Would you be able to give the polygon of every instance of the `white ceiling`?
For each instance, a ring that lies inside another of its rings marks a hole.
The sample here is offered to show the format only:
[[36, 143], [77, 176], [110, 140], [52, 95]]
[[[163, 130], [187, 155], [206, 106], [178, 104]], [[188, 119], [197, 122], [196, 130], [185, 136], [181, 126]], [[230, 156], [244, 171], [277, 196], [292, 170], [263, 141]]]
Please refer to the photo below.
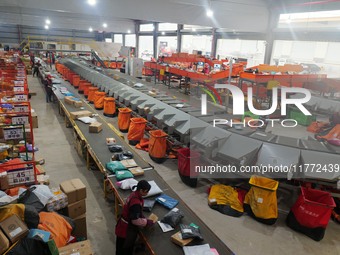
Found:
[[[340, 0], [228, 0], [97, 0], [97, 4], [94, 6], [87, 5], [87, 0], [0, 0], [0, 23], [29, 25], [32, 26], [44, 26], [44, 21], [48, 16], [52, 22], [51, 27], [56, 28], [68, 28], [86, 30], [91, 26], [95, 30], [103, 30], [101, 24], [105, 21], [108, 25], [107, 32], [125, 32], [128, 30], [134, 30], [134, 24], [132, 20], [142, 20], [206, 26], [221, 28], [231, 31], [248, 32], [266, 32], [270, 18], [270, 13], [274, 11], [283, 12], [296, 10], [297, 11], [307, 11], [319, 9], [323, 10], [330, 9], [340, 8]], [[206, 8], [210, 6], [214, 13], [214, 17], [210, 18], [206, 16]]]
[[[87, 0], [0, 0], [0, 23], [20, 24], [38, 26], [43, 26], [44, 21], [47, 16], [52, 20], [51, 27], [62, 28], [87, 29], [90, 25], [96, 30], [102, 30], [101, 24], [105, 21], [109, 25], [106, 30], [110, 32], [126, 32], [128, 29], [133, 30], [134, 26], [130, 19], [153, 21], [179, 23], [214, 27], [240, 31], [266, 32], [269, 12], [265, 0], [211, 0], [210, 2], [206, 0], [97, 0], [96, 6], [91, 6], [87, 4]], [[210, 18], [206, 16], [206, 8], [210, 6], [214, 13], [214, 17]]]

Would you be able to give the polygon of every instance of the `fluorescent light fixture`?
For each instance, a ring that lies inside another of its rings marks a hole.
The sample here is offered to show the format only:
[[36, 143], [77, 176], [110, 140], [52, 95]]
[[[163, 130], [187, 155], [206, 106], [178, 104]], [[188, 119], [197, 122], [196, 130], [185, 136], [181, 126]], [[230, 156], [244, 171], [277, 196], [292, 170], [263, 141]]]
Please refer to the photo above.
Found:
[[164, 30], [163, 32], [161, 32], [162, 35], [166, 35], [165, 34]]
[[214, 13], [213, 12], [211, 9], [208, 9], [206, 13], [206, 14], [208, 17], [212, 17]]
[[127, 34], [128, 32], [130, 35], [131, 31], [132, 30], [127, 30]]
[[192, 28], [192, 31], [195, 32], [196, 30], [196, 28]]
[[103, 27], [106, 28], [107, 28], [107, 24], [105, 23], [103, 23]]
[[49, 26], [47, 25], [43, 26], [46, 28], [44, 29], [49, 29]]
[[48, 19], [46, 19], [45, 23], [48, 25], [52, 22]]
[[93, 30], [91, 26], [89, 29], [89, 32], [92, 32]]
[[92, 6], [96, 5], [96, 0], [88, 0], [88, 4]]

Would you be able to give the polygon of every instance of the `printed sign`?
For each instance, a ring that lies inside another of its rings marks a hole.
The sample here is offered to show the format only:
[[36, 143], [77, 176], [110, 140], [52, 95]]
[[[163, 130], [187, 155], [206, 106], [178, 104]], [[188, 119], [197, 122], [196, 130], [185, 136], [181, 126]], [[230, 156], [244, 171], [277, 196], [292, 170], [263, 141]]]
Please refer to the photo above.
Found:
[[13, 117], [12, 120], [12, 124], [29, 124], [29, 121], [28, 116], [21, 116], [19, 117]]
[[23, 139], [23, 129], [21, 128], [5, 128], [4, 130], [3, 128], [4, 138], [5, 140], [22, 139]]
[[8, 181], [10, 186], [22, 184], [33, 183], [35, 182], [34, 166], [28, 166], [28, 167], [17, 169], [13, 171], [7, 171], [7, 175]]

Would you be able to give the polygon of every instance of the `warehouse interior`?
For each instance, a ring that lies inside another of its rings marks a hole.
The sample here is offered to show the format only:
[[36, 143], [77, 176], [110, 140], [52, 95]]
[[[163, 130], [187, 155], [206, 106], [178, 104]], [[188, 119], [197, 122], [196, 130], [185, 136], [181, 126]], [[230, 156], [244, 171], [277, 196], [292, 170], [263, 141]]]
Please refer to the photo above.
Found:
[[[340, 190], [340, 37], [340, 0], [238, 0], [142, 0], [138, 1], [78, 0], [70, 1], [0, 0], [0, 254], [66, 255], [71, 254], [176, 254], [193, 255], [234, 254], [339, 254]], [[130, 201], [138, 192], [132, 188], [144, 179], [152, 186], [140, 207], [145, 224], [137, 229], [130, 217]], [[129, 249], [120, 247], [119, 241], [127, 242], [127, 236], [120, 240], [119, 225], [122, 221], [134, 226], [135, 236]]]

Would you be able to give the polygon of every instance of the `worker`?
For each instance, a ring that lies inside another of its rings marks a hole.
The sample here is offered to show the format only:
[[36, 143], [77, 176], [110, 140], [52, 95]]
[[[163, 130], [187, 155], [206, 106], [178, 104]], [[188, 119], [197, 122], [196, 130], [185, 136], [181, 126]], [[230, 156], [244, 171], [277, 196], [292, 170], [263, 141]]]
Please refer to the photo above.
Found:
[[34, 77], [36, 73], [37, 77], [38, 77], [39, 72], [39, 68], [41, 65], [40, 60], [38, 60], [37, 63], [34, 64], [33, 77]]
[[137, 238], [139, 228], [149, 227], [155, 224], [153, 221], [145, 218], [142, 211], [144, 203], [143, 196], [146, 196], [151, 188], [151, 185], [145, 180], [141, 180], [133, 188], [137, 188], [127, 199], [124, 205], [121, 217], [119, 218], [115, 229], [116, 239], [116, 255], [132, 255], [134, 248], [134, 244]]
[[51, 75], [47, 75], [45, 82], [46, 99], [46, 103], [53, 102], [53, 86], [52, 77]]
[[205, 62], [203, 72], [205, 74], [209, 74], [210, 72], [210, 66], [207, 62], [206, 64]]

